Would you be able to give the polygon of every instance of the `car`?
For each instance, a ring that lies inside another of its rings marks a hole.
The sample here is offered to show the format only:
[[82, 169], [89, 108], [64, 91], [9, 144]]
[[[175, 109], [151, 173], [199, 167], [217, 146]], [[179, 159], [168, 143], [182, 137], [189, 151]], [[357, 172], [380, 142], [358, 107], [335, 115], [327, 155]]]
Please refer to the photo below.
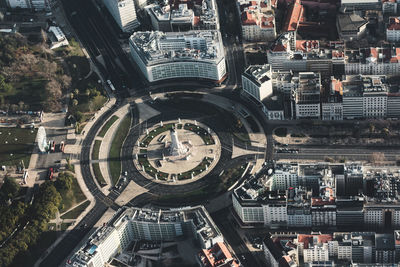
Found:
[[128, 174], [127, 170], [126, 172], [125, 170], [124, 175], [127, 176]]
[[161, 160], [156, 160], [155, 162], [158, 168], [159, 166], [159, 168], [162, 167], [162, 165], [160, 161]]
[[50, 167], [48, 170], [47, 176], [49, 180], [52, 180], [54, 173], [54, 169]]

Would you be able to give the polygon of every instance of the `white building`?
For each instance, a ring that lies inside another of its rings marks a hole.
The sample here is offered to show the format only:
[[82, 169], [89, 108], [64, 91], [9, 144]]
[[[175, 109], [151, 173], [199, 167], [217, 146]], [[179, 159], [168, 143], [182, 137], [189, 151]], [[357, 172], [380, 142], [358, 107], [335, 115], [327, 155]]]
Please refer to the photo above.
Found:
[[276, 33], [275, 16], [272, 10], [271, 3], [270, 1], [259, 1], [241, 0], [237, 2], [239, 13], [241, 18], [241, 22], [242, 34], [244, 40], [249, 41], [261, 41], [274, 40], [276, 37]]
[[394, 47], [395, 48], [386, 47], [388, 48], [380, 47], [372, 47], [368, 48], [361, 48], [358, 50], [345, 50], [345, 74], [352, 74], [356, 75], [358, 74], [369, 75], [396, 75], [400, 73], [400, 48]]
[[320, 73], [304, 72], [299, 74], [299, 86], [294, 90], [293, 94], [295, 109], [295, 113], [296, 119], [309, 118], [314, 118], [319, 119], [321, 116], [320, 91], [321, 91], [321, 80]]
[[342, 81], [343, 91], [343, 117], [347, 119], [362, 118], [386, 118], [388, 109], [388, 85], [386, 82], [386, 77], [384, 76], [348, 75], [344, 81]]
[[48, 31], [51, 35], [50, 36], [51, 44], [50, 48], [53, 49], [63, 46], [65, 46], [69, 45], [69, 43], [66, 37], [60, 28], [55, 26], [50, 26], [48, 30]]
[[242, 86], [244, 91], [253, 97], [257, 100], [261, 102], [266, 98], [272, 95], [273, 91], [272, 86], [272, 79], [271, 81], [272, 71], [270, 65], [253, 65], [248, 67], [245, 71], [242, 76]]
[[16, 8], [20, 8], [25, 9], [30, 8], [30, 4], [29, 0], [7, 0], [7, 3], [9, 7], [13, 9]]
[[398, 5], [399, 1], [397, 0], [382, 0], [382, 10], [384, 14], [396, 14], [397, 12]]
[[389, 42], [399, 42], [400, 40], [400, 19], [396, 17], [391, 17], [390, 19], [389, 17], [389, 22], [386, 31], [386, 40]]
[[108, 224], [100, 228], [91, 235], [89, 239], [73, 256], [67, 263], [67, 267], [102, 267], [118, 252], [125, 250], [133, 240], [141, 240], [170, 241], [180, 237], [189, 237], [197, 240], [202, 248], [208, 249], [212, 247], [215, 243], [224, 241], [222, 235], [203, 206], [197, 206], [166, 210], [156, 210], [133, 208], [123, 208], [119, 210], [109, 222]]
[[298, 255], [303, 257], [304, 263], [319, 262], [324, 262], [329, 261], [329, 249], [328, 242], [332, 240], [332, 235], [328, 234], [311, 235], [303, 234], [298, 234], [294, 242], [297, 246]]
[[191, 31], [182, 33], [176, 32], [170, 32], [166, 33], [158, 32], [135, 32], [130, 38], [130, 43], [131, 55], [143, 74], [149, 82], [178, 78], [197, 78], [210, 80], [219, 83], [224, 79], [226, 74], [225, 55], [221, 35], [219, 31], [211, 30], [213, 31]]
[[289, 188], [290, 187], [296, 187], [299, 185], [298, 176], [297, 171], [298, 173], [298, 169], [296, 165], [292, 166], [293, 165], [288, 165], [281, 169], [276, 170], [272, 178], [272, 184], [271, 189], [274, 190], [285, 190]]
[[139, 23], [136, 16], [136, 12], [134, 2], [134, 0], [102, 0], [105, 6], [121, 29], [122, 31], [127, 32], [131, 32], [139, 26]]

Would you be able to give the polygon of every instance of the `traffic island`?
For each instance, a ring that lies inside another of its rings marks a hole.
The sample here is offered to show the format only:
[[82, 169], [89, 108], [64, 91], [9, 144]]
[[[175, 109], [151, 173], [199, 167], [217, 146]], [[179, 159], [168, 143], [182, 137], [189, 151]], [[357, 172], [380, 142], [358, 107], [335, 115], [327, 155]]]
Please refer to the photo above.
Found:
[[221, 146], [217, 135], [208, 126], [193, 120], [179, 120], [161, 122], [146, 130], [144, 135], [138, 137], [138, 141], [133, 151], [134, 155], [134, 164], [141, 174], [147, 178], [160, 183], [173, 184], [179, 184], [190, 183], [203, 177], [209, 173], [218, 163], [221, 153]]

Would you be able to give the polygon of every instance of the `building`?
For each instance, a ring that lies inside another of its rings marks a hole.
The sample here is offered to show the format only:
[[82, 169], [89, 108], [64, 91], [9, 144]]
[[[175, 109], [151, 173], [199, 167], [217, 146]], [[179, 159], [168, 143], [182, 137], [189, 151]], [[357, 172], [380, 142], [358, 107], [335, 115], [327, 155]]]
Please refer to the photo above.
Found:
[[386, 40], [389, 42], [393, 42], [395, 43], [400, 41], [400, 19], [396, 17], [391, 17], [390, 19], [389, 17], [389, 22], [386, 31]]
[[271, 65], [250, 65], [245, 71], [242, 76], [242, 87], [244, 92], [245, 92], [260, 102], [266, 98], [271, 96], [273, 92], [272, 86], [272, 82], [271, 78], [272, 74]]
[[219, 30], [219, 18], [217, 5], [215, 0], [203, 0], [181, 1], [174, 1], [171, 0], [152, 4], [144, 8], [149, 16], [154, 30], [159, 31], [178, 31], [201, 30]]
[[242, 36], [244, 40], [249, 41], [263, 41], [274, 40], [276, 37], [276, 29], [275, 16], [272, 10], [271, 3], [270, 1], [260, 1], [241, 0], [237, 2], [237, 3], [241, 20]]
[[237, 259], [234, 259], [234, 258], [231, 253], [223, 242], [218, 242], [209, 249], [203, 249], [198, 255], [199, 266], [202, 267], [238, 267], [240, 266]]
[[397, 14], [398, 2], [400, 1], [394, 0], [381, 0], [382, 4], [382, 10], [384, 14]]
[[51, 44], [50, 48], [53, 49], [63, 46], [68, 46], [69, 44], [68, 40], [65, 35], [59, 27], [54, 26], [50, 26], [48, 30], [50, 37]]
[[349, 74], [343, 82], [342, 80], [343, 92], [343, 118], [347, 119], [366, 118], [387, 118], [388, 102], [388, 94], [389, 90], [385, 75], [384, 76], [350, 75]]
[[17, 8], [26, 9], [31, 9], [39, 11], [47, 9], [49, 6], [49, 1], [47, 0], [6, 0], [7, 6], [13, 9]]
[[279, 169], [276, 169], [272, 176], [272, 181], [271, 190], [285, 190], [291, 187], [298, 187], [299, 185], [298, 170], [298, 166], [296, 165], [282, 164]]
[[179, 209], [159, 210], [132, 208], [125, 207], [120, 209], [107, 224], [97, 230], [90, 236], [88, 240], [68, 261], [66, 266], [75, 267], [87, 266], [96, 267], [101, 267], [113, 257], [118, 252], [125, 250], [133, 240], [171, 241], [179, 237], [186, 237], [195, 239], [203, 249], [210, 249], [216, 244], [224, 241], [220, 232], [203, 206], [198, 206], [194, 207], [187, 207]]
[[295, 249], [296, 246], [292, 243], [295, 238], [295, 235], [287, 234], [282, 234], [278, 235], [274, 234], [267, 234], [263, 241], [263, 247], [265, 258], [266, 258], [267, 266], [276, 267], [295, 267], [300, 266], [296, 263], [298, 262], [297, 252]]
[[354, 40], [362, 38], [365, 35], [367, 28], [368, 21], [360, 16], [356, 14], [351, 13], [348, 13], [344, 14], [338, 14], [337, 17], [336, 25], [340, 40]]
[[400, 48], [394, 47], [372, 47], [368, 48], [361, 48], [357, 50], [345, 50], [345, 74], [349, 74], [356, 75], [360, 74], [367, 75], [396, 75], [400, 73], [400, 65], [399, 61], [400, 57]]
[[105, 6], [114, 19], [115, 21], [123, 32], [133, 32], [140, 24], [138, 20], [137, 20], [135, 7], [134, 0], [102, 0]]
[[11, 9], [19, 8], [23, 9], [27, 9], [31, 7], [30, 4], [29, 0], [6, 0], [8, 7], [13, 8]]
[[321, 47], [319, 40], [297, 40], [295, 32], [291, 31], [280, 35], [272, 46], [267, 52], [268, 63], [272, 66], [273, 71], [284, 71], [303, 72], [320, 72], [326, 75], [335, 75], [339, 76], [344, 74], [344, 59], [343, 46], [341, 47], [337, 42], [336, 44], [332, 42], [326, 47]]
[[320, 102], [321, 86], [321, 78], [319, 73], [307, 72], [299, 73], [299, 85], [293, 92], [293, 98], [295, 114], [294, 114], [296, 119], [309, 118], [319, 119], [321, 116], [321, 106]]
[[298, 234], [294, 242], [297, 246], [297, 252], [298, 256], [303, 258], [303, 262], [305, 263], [320, 262], [324, 262], [329, 261], [329, 250], [328, 241], [332, 241], [332, 235], [327, 234], [323, 235], [323, 234], [316, 235]]
[[342, 82], [333, 78], [331, 78], [331, 84], [330, 89], [327, 96], [321, 101], [321, 114], [322, 120], [343, 120], [343, 105], [342, 101], [343, 91]]
[[285, 23], [283, 27], [282, 32], [297, 32], [298, 27], [300, 22], [304, 19], [304, 8], [300, 0], [296, 0], [289, 6], [288, 10]]
[[135, 32], [130, 38], [130, 44], [131, 54], [133, 59], [145, 77], [150, 82], [178, 78], [193, 78], [211, 80], [219, 84], [226, 76], [225, 54], [220, 31], [211, 30], [213, 31], [191, 31], [182, 33], [176, 32], [169, 32], [165, 33], [159, 32]]
[[343, 11], [350, 12], [356, 11], [375, 10], [381, 10], [381, 0], [341, 0], [341, 7]]

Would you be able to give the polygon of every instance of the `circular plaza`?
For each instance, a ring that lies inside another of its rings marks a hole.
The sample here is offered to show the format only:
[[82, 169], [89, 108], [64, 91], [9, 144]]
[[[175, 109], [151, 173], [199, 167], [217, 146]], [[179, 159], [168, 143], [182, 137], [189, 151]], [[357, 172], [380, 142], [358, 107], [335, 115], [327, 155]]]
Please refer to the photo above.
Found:
[[190, 183], [203, 177], [209, 173], [217, 164], [221, 155], [221, 145], [218, 137], [216, 133], [206, 125], [194, 120], [184, 120], [179, 119], [164, 122], [160, 122], [145, 130], [143, 134], [139, 136], [138, 140], [133, 150], [134, 156], [134, 165], [143, 176], [156, 182], [162, 183], [181, 184]]

